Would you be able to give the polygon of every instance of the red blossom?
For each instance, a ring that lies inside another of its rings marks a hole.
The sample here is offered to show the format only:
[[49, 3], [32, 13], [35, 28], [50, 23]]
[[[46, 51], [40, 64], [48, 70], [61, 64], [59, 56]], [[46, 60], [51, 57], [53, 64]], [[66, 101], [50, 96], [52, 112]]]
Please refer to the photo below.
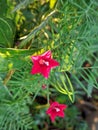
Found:
[[59, 64], [56, 60], [52, 59], [51, 51], [47, 51], [41, 55], [33, 56], [32, 55], [31, 59], [34, 64], [31, 71], [31, 74], [35, 74], [40, 73], [41, 74], [46, 78], [50, 77], [49, 76], [49, 74], [52, 68], [56, 68], [54, 67], [59, 66]]
[[46, 112], [50, 117], [50, 118], [53, 123], [57, 115], [58, 116], [64, 118], [64, 112], [63, 112], [65, 108], [66, 110], [67, 106], [64, 104], [60, 104], [57, 102], [52, 102], [54, 103], [50, 104], [50, 106]]

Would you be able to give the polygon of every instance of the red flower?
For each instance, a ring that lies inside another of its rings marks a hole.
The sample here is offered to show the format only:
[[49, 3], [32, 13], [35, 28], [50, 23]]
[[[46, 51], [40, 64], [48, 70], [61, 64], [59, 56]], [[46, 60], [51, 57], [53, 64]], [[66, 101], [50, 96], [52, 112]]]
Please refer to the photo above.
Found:
[[32, 56], [31, 59], [34, 64], [31, 71], [31, 74], [35, 74], [40, 73], [41, 74], [46, 78], [48, 78], [49, 74], [51, 69], [57, 66], [59, 66], [59, 64], [56, 60], [52, 59], [51, 52], [52, 51], [48, 51], [44, 53], [44, 54], [36, 56]]
[[64, 116], [64, 112], [63, 111], [66, 107], [67, 109], [67, 106], [63, 104], [59, 104], [58, 102], [53, 102], [50, 106], [46, 112], [50, 117], [53, 123], [55, 119], [57, 115], [58, 116], [63, 118]]

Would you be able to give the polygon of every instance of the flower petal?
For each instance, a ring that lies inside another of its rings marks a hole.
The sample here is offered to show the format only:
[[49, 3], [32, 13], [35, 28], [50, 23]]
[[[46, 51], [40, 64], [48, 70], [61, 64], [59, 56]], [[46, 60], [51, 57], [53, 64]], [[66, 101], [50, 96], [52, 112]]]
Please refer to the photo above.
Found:
[[31, 74], [34, 74], [41, 73], [41, 67], [38, 65], [34, 65], [31, 70]]
[[61, 104], [60, 103], [59, 108], [63, 110], [67, 108], [67, 105], [63, 104]]
[[59, 62], [55, 61], [57, 60], [51, 59], [49, 63], [50, 63], [50, 67], [52, 68], [56, 68], [55, 67], [60, 65]]
[[44, 67], [41, 67], [41, 73], [46, 79], [50, 76], [49, 75], [51, 68], [46, 66], [42, 66]]
[[49, 50], [47, 51], [40, 56], [44, 57], [46, 59], [50, 59], [51, 57], [51, 51]]
[[48, 115], [50, 115], [50, 118], [53, 123], [57, 115], [55, 114], [57, 113], [52, 112]]
[[37, 62], [40, 58], [40, 56], [31, 56], [31, 59], [33, 63]]
[[64, 113], [61, 109], [58, 113], [57, 111], [57, 116], [62, 117], [64, 117]]

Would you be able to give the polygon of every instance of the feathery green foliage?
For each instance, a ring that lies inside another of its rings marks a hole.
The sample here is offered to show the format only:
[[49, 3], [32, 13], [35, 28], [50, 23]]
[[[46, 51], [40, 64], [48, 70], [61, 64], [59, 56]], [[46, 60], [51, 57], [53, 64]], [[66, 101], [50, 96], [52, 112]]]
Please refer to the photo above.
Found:
[[[53, 1], [37, 0], [11, 0], [1, 0], [0, 4], [4, 6], [0, 7], [2, 14], [0, 12], [0, 130], [36, 130], [44, 127], [44, 123], [49, 122], [48, 118], [44, 114], [49, 102], [53, 98], [50, 96], [59, 92], [66, 98], [61, 100], [64, 102], [69, 98], [70, 102], [74, 103], [77, 97], [83, 94], [87, 94], [88, 98], [92, 96], [92, 92], [94, 88], [98, 88], [98, 37], [98, 4], [97, 0], [56, 0], [55, 3], [49, 3]], [[48, 80], [44, 79], [41, 75], [31, 75], [30, 73], [32, 66], [30, 57], [34, 54], [40, 54], [46, 51], [51, 50], [55, 59], [59, 61], [60, 66], [52, 71]], [[36, 102], [38, 96], [42, 96], [46, 101], [44, 105]], [[45, 84], [48, 86], [46, 90], [42, 90], [42, 85]], [[85, 122], [84, 124], [84, 130], [88, 129], [87, 128]], [[64, 117], [71, 121], [72, 117]], [[39, 120], [36, 118], [39, 117]], [[42, 115], [39, 114], [42, 113]]]

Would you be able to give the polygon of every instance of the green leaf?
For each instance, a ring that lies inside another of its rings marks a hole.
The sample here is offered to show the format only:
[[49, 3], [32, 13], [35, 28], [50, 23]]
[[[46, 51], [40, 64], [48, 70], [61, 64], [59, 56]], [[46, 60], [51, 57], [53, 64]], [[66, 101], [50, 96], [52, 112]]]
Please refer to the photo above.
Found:
[[[50, 81], [53, 86], [61, 93], [67, 95], [68, 95], [68, 96], [72, 103], [73, 101], [74, 103], [75, 98], [74, 100], [74, 93], [75, 95], [74, 91], [73, 86], [67, 74], [65, 72], [64, 75], [62, 73], [58, 73], [55, 78], [54, 76]], [[54, 80], [53, 81], [53, 79], [54, 79]]]
[[7, 87], [8, 86], [3, 85], [3, 82], [1, 78], [0, 79], [0, 101], [3, 101], [5, 99], [13, 97], [12, 96], [10, 92]]
[[11, 48], [8, 49], [4, 48], [0, 48], [0, 62], [1, 62], [0, 66], [0, 70], [1, 72], [6, 71], [8, 71], [10, 69], [17, 69], [21, 68], [28, 63], [28, 59], [30, 59], [30, 57], [28, 57], [34, 53], [34, 50], [19, 49], [15, 49]]
[[9, 47], [7, 48], [13, 47], [13, 43], [15, 31], [15, 28], [13, 23], [11, 19], [0, 17], [0, 47]]

